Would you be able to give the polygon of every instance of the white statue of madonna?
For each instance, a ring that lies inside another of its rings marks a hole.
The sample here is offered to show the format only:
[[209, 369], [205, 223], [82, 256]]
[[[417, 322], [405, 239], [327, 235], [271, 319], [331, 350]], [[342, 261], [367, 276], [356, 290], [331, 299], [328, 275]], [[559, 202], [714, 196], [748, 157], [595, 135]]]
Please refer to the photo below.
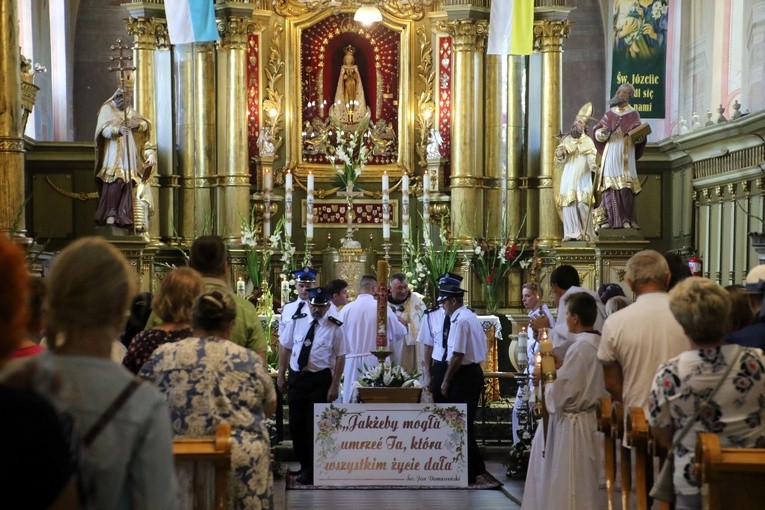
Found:
[[330, 108], [329, 115], [335, 124], [354, 129], [364, 122], [368, 122], [371, 117], [371, 111], [366, 102], [362, 80], [354, 56], [356, 48], [348, 44], [344, 49], [343, 64], [340, 71], [333, 105]]

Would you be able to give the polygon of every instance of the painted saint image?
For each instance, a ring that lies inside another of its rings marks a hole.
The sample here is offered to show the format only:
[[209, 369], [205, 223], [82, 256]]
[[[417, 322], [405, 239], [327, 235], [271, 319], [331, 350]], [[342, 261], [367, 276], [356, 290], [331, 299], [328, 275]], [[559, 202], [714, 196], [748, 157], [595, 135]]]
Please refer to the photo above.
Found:
[[614, 51], [622, 53], [628, 58], [639, 59], [645, 59], [654, 57], [658, 50], [665, 46], [668, 18], [668, 9], [667, 0], [615, 0], [613, 6], [614, 40]]

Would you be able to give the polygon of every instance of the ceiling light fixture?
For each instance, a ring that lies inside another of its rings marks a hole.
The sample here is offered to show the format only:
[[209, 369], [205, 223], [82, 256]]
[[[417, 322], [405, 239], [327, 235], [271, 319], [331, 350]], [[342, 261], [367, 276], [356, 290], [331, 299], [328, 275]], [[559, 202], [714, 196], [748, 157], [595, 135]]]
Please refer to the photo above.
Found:
[[382, 19], [382, 14], [379, 9], [376, 5], [363, 4], [356, 11], [354, 16], [354, 20], [361, 23], [365, 25], [370, 25], [376, 22], [381, 22], [383, 18]]

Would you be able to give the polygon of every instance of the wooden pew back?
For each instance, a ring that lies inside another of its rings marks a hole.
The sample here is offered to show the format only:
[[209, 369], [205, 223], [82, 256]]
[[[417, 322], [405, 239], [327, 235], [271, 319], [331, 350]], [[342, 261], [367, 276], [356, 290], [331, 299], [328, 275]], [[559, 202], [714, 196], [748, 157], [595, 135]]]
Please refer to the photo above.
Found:
[[179, 496], [182, 508], [227, 510], [229, 501], [229, 477], [231, 469], [231, 426], [224, 422], [217, 426], [215, 436], [200, 438], [176, 438], [173, 443], [173, 450], [179, 482]]
[[765, 449], [757, 448], [721, 448], [718, 435], [711, 433], [699, 433], [696, 448], [696, 469], [702, 485], [702, 496], [704, 508], [711, 510], [733, 509], [740, 510], [761, 509], [765, 504]]

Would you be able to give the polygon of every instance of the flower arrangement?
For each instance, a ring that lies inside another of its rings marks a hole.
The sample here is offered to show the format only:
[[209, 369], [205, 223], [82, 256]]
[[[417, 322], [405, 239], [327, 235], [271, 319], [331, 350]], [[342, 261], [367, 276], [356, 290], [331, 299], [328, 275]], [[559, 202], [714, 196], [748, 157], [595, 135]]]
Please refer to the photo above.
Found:
[[428, 269], [424, 261], [425, 256], [419, 244], [419, 238], [415, 238], [414, 243], [410, 237], [409, 243], [405, 245], [402, 254], [402, 272], [406, 275], [409, 290], [421, 294], [425, 293], [428, 280]]
[[327, 155], [330, 162], [338, 177], [346, 189], [351, 188], [361, 174], [366, 165], [372, 156], [372, 141], [368, 130], [359, 130], [347, 132], [341, 130], [337, 132], [336, 145], [327, 145]]
[[399, 387], [403, 388], [410, 387], [420, 387], [419, 378], [422, 374], [417, 370], [411, 374], [407, 372], [400, 366], [392, 366], [386, 362], [369, 368], [365, 365], [359, 371], [361, 375], [357, 379], [358, 386], [367, 387]]
[[286, 236], [284, 226], [285, 218], [283, 215], [275, 226], [273, 233], [269, 238], [269, 249], [273, 254], [276, 250], [280, 252], [281, 272], [280, 297], [283, 305], [292, 300], [292, 298], [297, 296], [296, 285], [293, 274], [296, 269], [296, 263], [295, 258], [296, 248], [292, 243], [290, 238]]
[[453, 272], [457, 261], [458, 245], [448, 234], [449, 215], [441, 217], [439, 233], [439, 245], [435, 244], [430, 237], [426, 238], [424, 246], [424, 254], [416, 247], [417, 258], [408, 266], [417, 270], [417, 274], [424, 279], [423, 288], [427, 286], [430, 290], [429, 295], [433, 297], [433, 303], [438, 293], [438, 279], [447, 272]]
[[487, 303], [487, 311], [495, 313], [499, 304], [499, 291], [504, 283], [509, 272], [515, 265], [524, 269], [530, 265], [533, 252], [525, 245], [511, 242], [505, 238], [495, 245], [482, 238], [473, 241], [474, 256], [471, 262], [471, 268], [479, 277], [484, 287]]
[[254, 289], [260, 288], [263, 282], [263, 278], [268, 276], [270, 269], [271, 256], [274, 252], [274, 248], [271, 244], [267, 244], [262, 250], [258, 250], [257, 246], [256, 229], [256, 215], [254, 205], [248, 219], [242, 219], [241, 228], [241, 244], [245, 246], [247, 267], [250, 280]]

